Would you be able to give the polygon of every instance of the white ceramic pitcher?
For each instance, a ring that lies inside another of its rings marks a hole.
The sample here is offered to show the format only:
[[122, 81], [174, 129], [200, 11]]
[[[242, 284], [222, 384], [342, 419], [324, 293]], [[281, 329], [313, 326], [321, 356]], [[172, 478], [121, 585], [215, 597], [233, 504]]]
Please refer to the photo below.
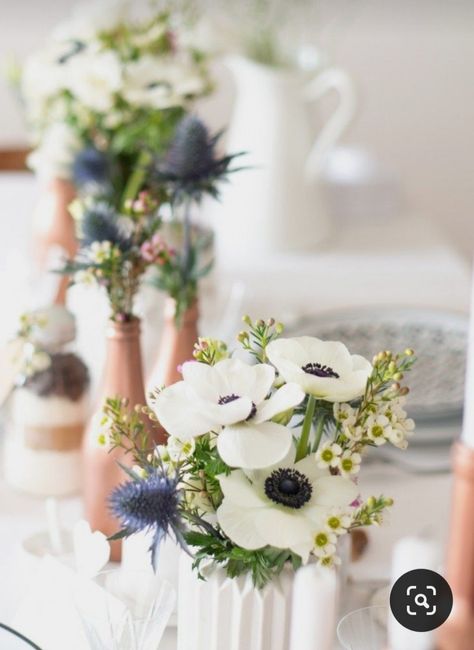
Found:
[[[237, 94], [234, 113], [229, 130], [227, 150], [231, 152], [244, 151], [249, 153], [237, 160], [250, 168], [231, 177], [222, 192], [220, 215], [216, 222], [218, 259], [226, 263], [270, 253], [311, 250], [328, 235], [329, 225], [320, 196], [317, 179], [326, 155], [337, 141], [353, 117], [355, 106], [355, 96], [352, 82], [346, 73], [338, 68], [324, 68], [309, 81], [308, 74], [296, 69], [277, 69], [262, 65], [238, 56], [228, 62], [235, 79]], [[335, 91], [340, 99], [334, 112], [316, 137], [311, 124], [311, 104], [330, 91]]]

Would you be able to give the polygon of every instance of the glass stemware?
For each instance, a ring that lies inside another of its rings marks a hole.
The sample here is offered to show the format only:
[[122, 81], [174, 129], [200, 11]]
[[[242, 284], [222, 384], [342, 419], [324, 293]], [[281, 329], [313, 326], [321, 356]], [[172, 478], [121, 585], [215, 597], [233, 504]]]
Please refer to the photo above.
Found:
[[164, 631], [173, 611], [176, 595], [171, 585], [150, 572], [137, 572], [121, 569], [99, 573], [95, 578], [83, 582], [75, 591], [74, 597], [76, 606], [90, 650], [157, 650]]
[[379, 606], [372, 606], [350, 612], [342, 618], [337, 627], [337, 636], [344, 650], [386, 650], [387, 646], [387, 619], [388, 611], [387, 607]]

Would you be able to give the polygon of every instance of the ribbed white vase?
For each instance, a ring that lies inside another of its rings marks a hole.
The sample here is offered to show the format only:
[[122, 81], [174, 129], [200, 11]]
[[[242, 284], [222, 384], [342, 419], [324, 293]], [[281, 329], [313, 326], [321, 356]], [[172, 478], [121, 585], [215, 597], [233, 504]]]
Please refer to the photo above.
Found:
[[315, 562], [309, 563], [295, 572], [289, 567], [283, 570], [279, 577], [260, 590], [254, 587], [250, 574], [233, 579], [227, 577], [224, 570], [209, 567], [202, 572], [207, 580], [200, 580], [196, 572], [191, 570], [191, 559], [183, 554], [180, 560], [178, 606], [178, 650], [333, 650], [338, 613], [341, 572], [318, 566]]
[[289, 650], [290, 636], [292, 595], [294, 572], [289, 569], [282, 572], [277, 580], [273, 581], [262, 590], [254, 588], [250, 574], [229, 580], [222, 568], [214, 569], [206, 574], [207, 580], [199, 580], [197, 574], [191, 570], [191, 560], [183, 555], [180, 562], [178, 616], [178, 650]]

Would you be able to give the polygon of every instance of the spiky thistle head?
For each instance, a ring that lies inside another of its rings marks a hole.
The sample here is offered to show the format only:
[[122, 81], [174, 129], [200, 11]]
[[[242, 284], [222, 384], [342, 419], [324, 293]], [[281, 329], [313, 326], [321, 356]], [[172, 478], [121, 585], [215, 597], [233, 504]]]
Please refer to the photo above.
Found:
[[154, 535], [150, 549], [153, 565], [156, 566], [156, 555], [161, 541], [166, 537], [173, 534], [177, 542], [183, 545], [183, 531], [184, 525], [179, 510], [181, 499], [181, 491], [178, 487], [179, 476], [169, 477], [162, 468], [149, 468], [149, 474], [144, 478], [137, 476], [132, 480], [122, 484], [115, 489], [110, 496], [109, 503], [111, 512], [120, 522], [123, 530], [114, 538], [127, 536], [142, 531], [153, 531]]
[[225, 179], [227, 175], [238, 169], [229, 169], [230, 162], [242, 153], [219, 156], [217, 150], [217, 144], [223, 132], [211, 136], [205, 124], [197, 117], [193, 115], [188, 115], [179, 122], [173, 139], [168, 150], [164, 156], [155, 159], [152, 166], [152, 176], [158, 183], [162, 183], [168, 186], [173, 201], [177, 202], [191, 198], [199, 201], [205, 193], [218, 197], [218, 182]]
[[81, 243], [85, 248], [95, 242], [109, 241], [123, 251], [127, 251], [131, 245], [130, 237], [124, 233], [120, 225], [117, 213], [113, 206], [106, 202], [102, 201], [94, 204], [86, 208], [82, 216], [81, 223]]
[[89, 185], [105, 186], [109, 181], [110, 177], [110, 162], [108, 157], [104, 152], [100, 151], [94, 147], [90, 146], [83, 149], [76, 155], [72, 167], [72, 174], [75, 185], [80, 188]]

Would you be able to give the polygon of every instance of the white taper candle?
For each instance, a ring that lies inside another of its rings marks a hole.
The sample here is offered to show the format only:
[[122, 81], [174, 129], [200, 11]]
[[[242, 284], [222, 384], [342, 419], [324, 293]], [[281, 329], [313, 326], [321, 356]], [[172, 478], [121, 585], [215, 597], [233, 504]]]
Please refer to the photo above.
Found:
[[[392, 586], [403, 574], [415, 569], [429, 569], [435, 571], [439, 569], [439, 550], [438, 545], [431, 541], [420, 538], [412, 537], [400, 540], [396, 545], [393, 553], [392, 570]], [[434, 642], [433, 632], [416, 632], [409, 630], [398, 623], [390, 612], [388, 625], [389, 645], [390, 650], [432, 650]]]
[[309, 564], [297, 571], [294, 581], [291, 623], [290, 650], [333, 650], [336, 623], [337, 597], [337, 575], [336, 571], [313, 564]]

